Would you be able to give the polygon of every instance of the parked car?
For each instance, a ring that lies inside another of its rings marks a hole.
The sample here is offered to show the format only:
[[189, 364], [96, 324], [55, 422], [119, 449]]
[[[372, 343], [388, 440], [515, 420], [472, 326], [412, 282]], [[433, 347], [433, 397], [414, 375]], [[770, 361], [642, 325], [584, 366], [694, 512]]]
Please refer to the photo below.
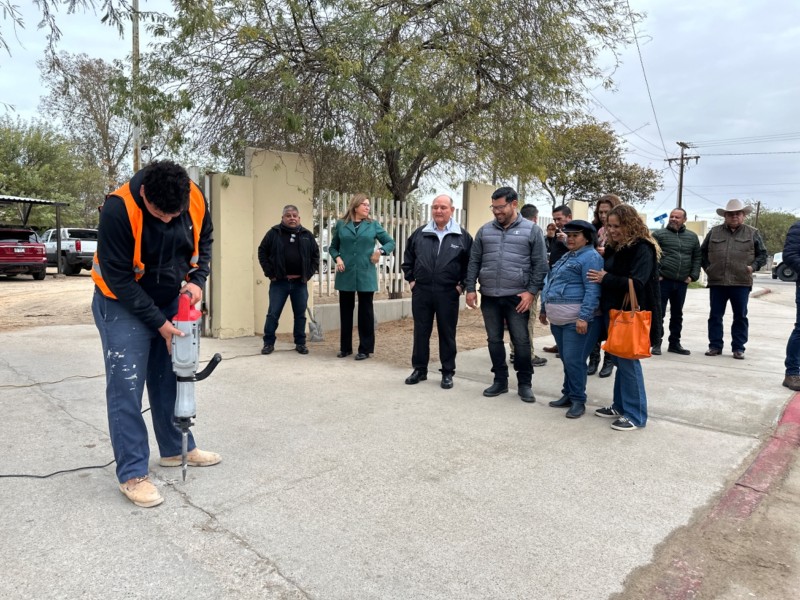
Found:
[[797, 280], [797, 273], [782, 261], [782, 251], [773, 255], [772, 278], [775, 279], [780, 279], [783, 281], [792, 282]]
[[94, 255], [97, 245], [98, 233], [96, 229], [76, 228], [61, 228], [61, 251], [60, 260], [57, 260], [57, 229], [47, 230], [42, 236], [46, 249], [48, 264], [54, 266], [60, 263], [60, 271], [66, 275], [77, 275], [82, 269], [91, 270]]
[[0, 273], [10, 278], [20, 274], [31, 274], [35, 280], [43, 280], [46, 276], [47, 261], [44, 244], [32, 229], [20, 227], [0, 228]]

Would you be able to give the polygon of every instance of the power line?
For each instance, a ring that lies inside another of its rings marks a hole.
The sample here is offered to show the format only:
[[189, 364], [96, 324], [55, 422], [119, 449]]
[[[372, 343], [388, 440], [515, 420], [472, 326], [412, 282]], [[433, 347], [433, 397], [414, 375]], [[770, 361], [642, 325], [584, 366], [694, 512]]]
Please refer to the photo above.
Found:
[[640, 46], [638, 40], [638, 34], [637, 34], [630, 4], [628, 0], [626, 0], [632, 29], [636, 46], [649, 99], [655, 122], [661, 142], [663, 151], [665, 156], [669, 156], [663, 137], [654, 104], [649, 84], [647, 77]]
[[800, 132], [792, 132], [788, 133], [756, 136], [749, 136], [745, 137], [710, 140], [695, 142], [695, 146], [702, 146], [706, 147], [710, 146], [760, 143], [774, 141], [787, 141], [800, 139]]
[[703, 156], [739, 156], [762, 155], [771, 155], [794, 154], [800, 154], [800, 151], [774, 151], [772, 152], [761, 152], [739, 153], [704, 153]]
[[660, 151], [663, 148], [643, 137], [635, 130], [628, 125], [599, 100], [591, 90], [589, 90], [589, 94], [594, 98], [596, 104], [608, 112], [615, 120], [626, 128], [628, 133], [632, 134], [653, 147]]

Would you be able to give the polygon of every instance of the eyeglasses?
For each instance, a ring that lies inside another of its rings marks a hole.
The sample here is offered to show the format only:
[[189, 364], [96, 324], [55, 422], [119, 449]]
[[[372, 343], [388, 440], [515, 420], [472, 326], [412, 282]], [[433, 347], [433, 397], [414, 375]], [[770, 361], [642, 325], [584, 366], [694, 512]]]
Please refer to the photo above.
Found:
[[507, 202], [500, 205], [490, 205], [489, 209], [493, 212], [499, 212], [503, 211], [511, 204], [513, 204], [511, 202]]
[[581, 232], [565, 232], [566, 236], [569, 237], [579, 237], [583, 235]]

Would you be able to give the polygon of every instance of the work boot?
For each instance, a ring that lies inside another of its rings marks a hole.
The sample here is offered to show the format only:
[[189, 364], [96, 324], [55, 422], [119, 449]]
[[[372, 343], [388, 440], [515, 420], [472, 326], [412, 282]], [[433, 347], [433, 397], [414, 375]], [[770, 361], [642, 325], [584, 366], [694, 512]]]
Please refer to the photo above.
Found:
[[532, 388], [531, 384], [518, 384], [518, 394], [523, 402], [534, 403], [536, 400]]
[[[215, 452], [203, 451], [198, 448], [196, 448], [187, 453], [187, 465], [194, 467], [204, 467], [218, 464], [221, 460], [221, 456]], [[177, 467], [182, 466], [182, 459], [181, 455], [169, 457], [161, 457], [158, 464], [163, 467]]]
[[119, 485], [120, 491], [133, 503], [137, 506], [147, 508], [156, 506], [162, 503], [164, 499], [160, 494], [155, 485], [153, 485], [148, 476], [143, 476], [131, 479]]
[[604, 359], [602, 367], [599, 373], [599, 378], [606, 378], [610, 376], [613, 372], [614, 364], [609, 354], [605, 353]]
[[487, 397], [495, 397], [508, 392], [508, 384], [507, 379], [495, 379], [492, 385], [488, 388], [483, 391], [483, 395]]
[[782, 385], [794, 391], [800, 391], [800, 375], [786, 375]]
[[600, 360], [600, 350], [597, 345], [592, 351], [590, 355], [587, 370], [587, 375], [589, 376], [594, 375], [597, 371], [599, 366]]

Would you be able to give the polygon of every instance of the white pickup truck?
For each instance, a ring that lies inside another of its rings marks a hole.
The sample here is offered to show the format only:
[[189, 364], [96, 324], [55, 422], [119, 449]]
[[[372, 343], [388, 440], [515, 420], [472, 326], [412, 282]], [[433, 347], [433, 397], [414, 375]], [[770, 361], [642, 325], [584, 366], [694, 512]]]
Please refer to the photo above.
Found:
[[57, 245], [57, 229], [49, 229], [41, 236], [45, 245], [48, 264], [52, 266], [60, 264], [60, 272], [66, 275], [78, 275], [82, 269], [90, 270], [92, 266], [93, 256], [96, 250], [98, 233], [96, 229], [76, 228], [61, 228], [60, 233], [61, 242], [60, 255], [57, 261], [58, 250]]

